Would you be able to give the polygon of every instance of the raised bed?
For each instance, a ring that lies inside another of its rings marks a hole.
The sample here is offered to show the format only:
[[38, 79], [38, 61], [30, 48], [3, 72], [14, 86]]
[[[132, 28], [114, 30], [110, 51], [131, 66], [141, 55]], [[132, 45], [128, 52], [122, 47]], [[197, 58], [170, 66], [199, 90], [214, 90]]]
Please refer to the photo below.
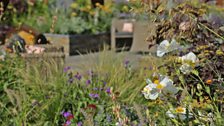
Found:
[[76, 55], [80, 53], [82, 54], [87, 53], [91, 51], [92, 52], [98, 51], [103, 48], [104, 45], [109, 45], [110, 43], [110, 33], [99, 33], [101, 34], [91, 35], [69, 35], [51, 34], [45, 34], [45, 35], [50, 42], [52, 42], [53, 45], [57, 45], [62, 46], [64, 47], [64, 51], [67, 56], [70, 55]]

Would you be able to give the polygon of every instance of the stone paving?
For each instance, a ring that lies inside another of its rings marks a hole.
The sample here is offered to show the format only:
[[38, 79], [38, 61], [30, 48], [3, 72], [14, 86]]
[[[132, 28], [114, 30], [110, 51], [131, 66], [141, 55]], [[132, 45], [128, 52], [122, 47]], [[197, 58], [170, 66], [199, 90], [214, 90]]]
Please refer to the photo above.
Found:
[[79, 55], [66, 57], [65, 62], [66, 62], [66, 66], [71, 66], [73, 70], [78, 71], [86, 71], [92, 69], [94, 66], [99, 65], [105, 61], [106, 60], [113, 62], [114, 60], [114, 63], [116, 59], [116, 61], [125, 62], [126, 60], [130, 61], [130, 64], [134, 67], [138, 67], [139, 64], [142, 58], [147, 57], [147, 55], [146, 54], [142, 54], [127, 52], [120, 52], [106, 51], [102, 51], [104, 52], [92, 53], [83, 55]]

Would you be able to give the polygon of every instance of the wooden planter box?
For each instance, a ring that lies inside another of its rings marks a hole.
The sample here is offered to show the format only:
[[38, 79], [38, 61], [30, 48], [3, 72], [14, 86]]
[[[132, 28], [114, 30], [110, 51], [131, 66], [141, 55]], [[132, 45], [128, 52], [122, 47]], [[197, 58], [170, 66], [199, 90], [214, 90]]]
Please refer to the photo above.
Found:
[[65, 61], [65, 56], [64, 52], [63, 47], [59, 46], [49, 45], [35, 45], [37, 46], [45, 48], [45, 50], [43, 53], [37, 54], [29, 54], [25, 53], [21, 54], [21, 55], [25, 62], [27, 71], [28, 73], [28, 71], [32, 73], [34, 71], [32, 70], [38, 69], [39, 72], [42, 73], [41, 76], [41, 78], [46, 79], [50, 76], [51, 76], [52, 72], [57, 71], [62, 71], [64, 67]]
[[98, 51], [103, 48], [104, 45], [110, 45], [110, 33], [99, 33], [101, 34], [93, 35], [69, 35], [51, 34], [45, 34], [45, 35], [50, 42], [52, 42], [53, 45], [57, 45], [62, 46], [64, 47], [64, 51], [66, 56], [71, 55], [75, 55], [80, 54], [78, 53], [84, 54], [91, 51], [92, 52]]
[[37, 46], [45, 48], [45, 51], [43, 53], [37, 54], [31, 54], [25, 53], [21, 54], [22, 56], [26, 62], [27, 66], [33, 65], [36, 64], [43, 64], [44, 62], [47, 63], [54, 63], [58, 65], [63, 65], [65, 61], [65, 57], [64, 50], [62, 46], [48, 45], [35, 45]]

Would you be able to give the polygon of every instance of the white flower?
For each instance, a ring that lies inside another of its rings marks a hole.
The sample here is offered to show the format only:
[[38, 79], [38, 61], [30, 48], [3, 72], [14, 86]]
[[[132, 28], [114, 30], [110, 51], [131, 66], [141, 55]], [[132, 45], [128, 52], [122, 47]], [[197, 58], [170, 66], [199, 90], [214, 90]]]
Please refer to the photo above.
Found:
[[148, 99], [154, 100], [158, 98], [161, 94], [165, 94], [166, 96], [169, 95], [173, 95], [177, 93], [178, 91], [174, 85], [173, 86], [173, 81], [166, 76], [159, 76], [158, 80], [154, 80], [154, 82], [153, 82], [149, 79], [146, 80], [146, 82], [148, 85], [144, 87], [143, 91], [142, 92], [145, 98]]
[[159, 92], [157, 88], [156, 89], [157, 85], [153, 83], [152, 83], [150, 84], [149, 84], [145, 87], [144, 88], [142, 92], [145, 98], [148, 99], [154, 100], [157, 99], [158, 95], [159, 97]]
[[171, 118], [178, 118], [182, 120], [185, 120], [187, 117], [188, 115], [188, 118], [192, 118], [193, 116], [193, 114], [189, 112], [190, 113], [187, 113], [186, 108], [182, 107], [178, 106], [180, 107], [178, 107], [174, 109], [172, 108], [166, 112], [167, 113], [165, 114]]
[[173, 39], [172, 40], [169, 44], [169, 41], [167, 40], [163, 40], [159, 45], [157, 49], [157, 56], [160, 57], [161, 57], [167, 53], [175, 50], [179, 48], [181, 46], [175, 41], [177, 40]]
[[181, 62], [189, 61], [193, 63], [199, 62], [198, 61], [198, 59], [196, 55], [192, 52], [191, 52], [179, 58], [183, 61]]
[[196, 55], [192, 52], [189, 53], [181, 57], [178, 58], [183, 62], [181, 63], [183, 63], [181, 67], [180, 66], [180, 70], [183, 74], [187, 74], [191, 72], [193, 68], [192, 69], [192, 65], [195, 65], [199, 60]]
[[184, 74], [187, 74], [191, 72], [192, 68], [189, 64], [185, 63], [180, 67], [180, 71]]

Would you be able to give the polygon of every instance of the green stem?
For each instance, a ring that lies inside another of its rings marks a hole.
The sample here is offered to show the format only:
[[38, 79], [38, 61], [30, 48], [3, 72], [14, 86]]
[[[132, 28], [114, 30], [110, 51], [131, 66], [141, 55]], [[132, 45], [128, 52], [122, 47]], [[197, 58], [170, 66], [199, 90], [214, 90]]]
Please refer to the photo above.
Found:
[[223, 37], [217, 33], [213, 30], [209, 28], [209, 27], [205, 25], [200, 22], [199, 23], [200, 25], [204, 27], [218, 37], [224, 40], [224, 37]]

